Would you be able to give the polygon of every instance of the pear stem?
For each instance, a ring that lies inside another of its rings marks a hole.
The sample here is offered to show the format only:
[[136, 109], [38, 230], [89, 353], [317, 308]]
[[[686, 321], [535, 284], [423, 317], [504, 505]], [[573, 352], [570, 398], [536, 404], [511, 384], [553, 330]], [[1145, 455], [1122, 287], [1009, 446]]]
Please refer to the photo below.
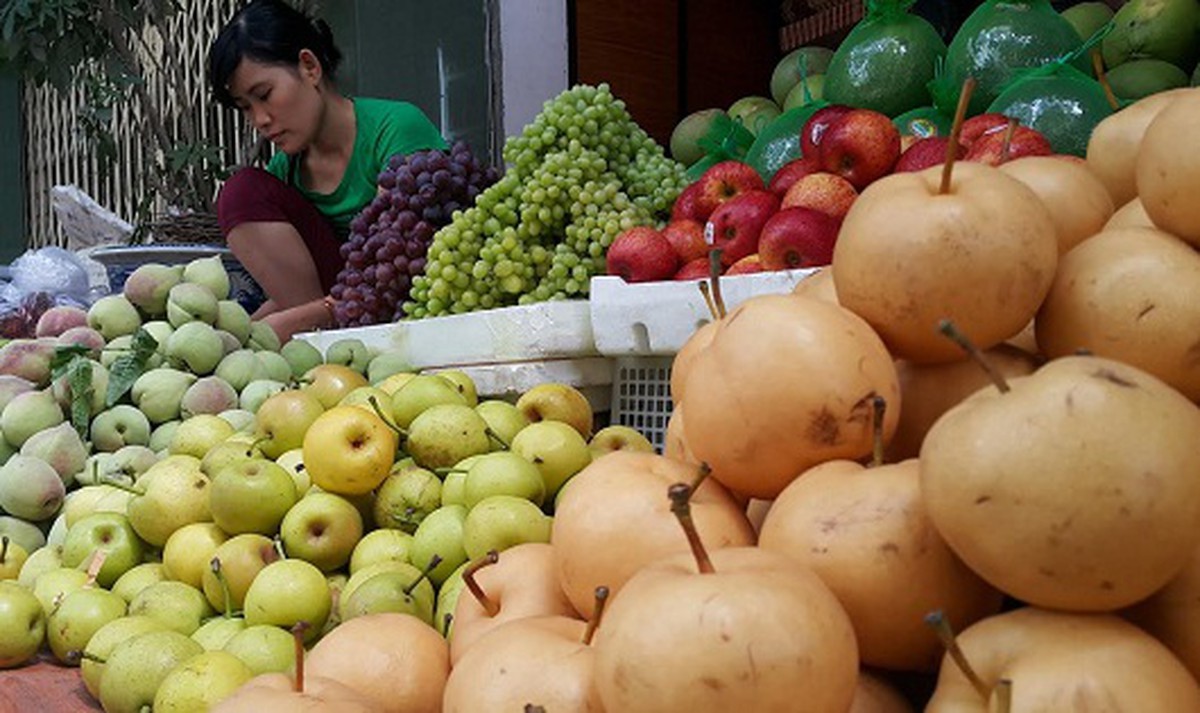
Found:
[[1010, 387], [1004, 377], [984, 355], [978, 347], [949, 320], [942, 320], [939, 324], [939, 331], [957, 344], [971, 358], [981, 366], [1001, 393], [1006, 393], [1010, 391]]
[[443, 635], [448, 637], [450, 633], [450, 629], [453, 619], [453, 613], [447, 612], [443, 618]]
[[523, 713], [547, 713], [546, 709], [542, 706], [533, 704], [532, 703], [528, 703], [524, 706]]
[[1104, 91], [1106, 99], [1114, 111], [1120, 109], [1120, 104], [1108, 80], [1101, 52], [1097, 49], [1091, 49], [1092, 64], [1098, 81]]
[[511, 450], [511, 445], [507, 442], [491, 428], [487, 427], [484, 432], [501, 446], [503, 450]]
[[1000, 679], [995, 686], [994, 690], [997, 700], [997, 713], [1010, 713], [1012, 704], [1012, 681], [1009, 679]]
[[304, 667], [305, 652], [304, 645], [304, 635], [310, 625], [305, 621], [300, 621], [291, 627], [291, 632], [293, 636], [295, 659], [295, 679], [293, 685], [293, 690], [298, 693], [303, 693], [305, 672]]
[[677, 483], [669, 487], [668, 493], [671, 503], [671, 510], [678, 520], [686, 536], [700, 573], [705, 574], [716, 573], [713, 565], [701, 541], [690, 510], [690, 497], [693, 489], [686, 483]]
[[720, 320], [720, 316], [713, 301], [708, 281], [702, 280], [698, 284], [698, 288], [704, 299], [707, 307], [714, 321]]
[[484, 556], [471, 562], [463, 571], [463, 580], [465, 585], [483, 608], [488, 616], [494, 617], [499, 611], [499, 605], [486, 594], [475, 579], [475, 574], [479, 569], [498, 562], [498, 554], [495, 550], [491, 550]]
[[68, 664], [75, 665], [84, 660], [103, 665], [107, 665], [107, 659], [82, 650], [75, 649], [67, 652], [65, 657]]
[[873, 416], [873, 451], [870, 467], [876, 468], [882, 465], [884, 461], [884, 428], [887, 405], [886, 398], [875, 394], [872, 398]]
[[957, 159], [963, 123], [965, 119], [971, 97], [976, 86], [976, 80], [972, 77], [968, 77], [964, 82], [960, 95], [947, 147], [947, 154], [942, 173], [939, 194], [944, 195], [950, 193], [953, 167]]
[[443, 561], [441, 555], [434, 554], [431, 558], [425, 569], [420, 573], [421, 574], [402, 590], [406, 596], [411, 596], [413, 591], [420, 582], [428, 578], [434, 569], [436, 569]]
[[721, 268], [722, 248], [712, 248], [709, 253], [710, 271], [710, 277], [712, 294], [718, 318], [725, 318], [727, 311], [723, 297], [720, 280]]
[[1010, 159], [1011, 147], [1011, 143], [1019, 123], [1017, 119], [1009, 117], [1002, 143], [1000, 158], [1000, 164], [1007, 163]]
[[272, 541], [273, 548], [280, 559], [288, 559], [282, 541], [281, 536], [277, 534]]
[[99, 573], [108, 555], [108, 550], [98, 549], [94, 553], [87, 570], [87, 578], [84, 585], [86, 587], [91, 587], [95, 585]]
[[389, 428], [395, 432], [401, 441], [406, 440], [408, 435], [406, 431], [400, 428], [397, 424], [393, 423], [392, 418], [386, 415], [380, 406], [377, 398], [372, 394], [367, 400], [369, 404], [377, 415]]
[[453, 467], [442, 467], [433, 469], [433, 471], [436, 475], [443, 476], [451, 474], [466, 474], [469, 470]]
[[597, 629], [601, 621], [609, 595], [609, 588], [602, 585], [595, 588], [595, 600], [593, 614], [589, 620], [582, 639], [583, 645], [590, 645]]
[[219, 558], [214, 556], [210, 562], [210, 569], [214, 574], [221, 588], [224, 606], [224, 618], [232, 618], [232, 599], [230, 589], [226, 578], [223, 573], [222, 566]]
[[926, 623], [933, 628], [942, 644], [957, 666], [980, 696], [986, 701], [990, 696], [991, 691], [970, 664], [956, 639], [956, 635], [943, 612], [939, 610], [927, 615], [925, 619]]
[[6, 560], [10, 539], [7, 535], [0, 536], [0, 564], [3, 564]]
[[708, 478], [711, 474], [712, 470], [710, 465], [706, 462], [702, 462], [700, 465], [696, 476], [690, 484], [689, 489], [689, 498]]

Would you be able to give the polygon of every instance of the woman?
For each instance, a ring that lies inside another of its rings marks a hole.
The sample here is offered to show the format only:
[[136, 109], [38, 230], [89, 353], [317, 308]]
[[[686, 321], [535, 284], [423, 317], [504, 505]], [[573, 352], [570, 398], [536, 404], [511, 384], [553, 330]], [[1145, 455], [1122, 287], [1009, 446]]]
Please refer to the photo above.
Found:
[[435, 126], [414, 106], [405, 102], [343, 97], [333, 80], [341, 57], [326, 22], [311, 19], [280, 0], [252, 0], [229, 21], [211, 47], [208, 60], [210, 85], [219, 103], [239, 109], [260, 135], [271, 142], [276, 150], [266, 169], [244, 168], [231, 177], [222, 188], [217, 205], [218, 218], [228, 246], [264, 290], [268, 300], [253, 316], [269, 323], [284, 341], [296, 332], [333, 325], [329, 291], [343, 263], [338, 250], [348, 231], [348, 222], [377, 194], [376, 178], [390, 155], [447, 147]]

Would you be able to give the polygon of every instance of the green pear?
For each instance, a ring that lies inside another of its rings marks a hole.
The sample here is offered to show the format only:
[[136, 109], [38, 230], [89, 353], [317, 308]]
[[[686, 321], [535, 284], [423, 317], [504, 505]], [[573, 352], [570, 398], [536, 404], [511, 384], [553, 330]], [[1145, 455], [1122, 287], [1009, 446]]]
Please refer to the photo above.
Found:
[[385, 351], [373, 356], [367, 366], [366, 375], [370, 384], [377, 385], [394, 374], [412, 372], [413, 368], [406, 357], [402, 353]]
[[538, 506], [523, 498], [507, 495], [496, 495], [485, 499], [470, 509], [463, 524], [462, 545], [469, 559], [475, 559], [481, 557], [491, 550], [502, 551], [510, 547], [527, 542], [550, 542], [552, 518], [544, 514]]
[[176, 329], [187, 323], [198, 321], [211, 325], [215, 323], [218, 315], [218, 300], [208, 288], [201, 285], [186, 282], [175, 286], [170, 290], [167, 302], [166, 312], [169, 323]]
[[292, 379], [299, 379], [314, 367], [324, 363], [321, 352], [306, 341], [294, 339], [281, 346], [280, 353], [287, 361], [291, 369]]
[[348, 562], [353, 551], [363, 534], [363, 520], [357, 508], [347, 499], [331, 493], [318, 491], [307, 494], [288, 510], [281, 523], [279, 533], [287, 556], [303, 559], [313, 564], [325, 573], [342, 567]]
[[199, 414], [184, 420], [176, 431], [167, 450], [172, 454], [190, 455], [199, 461], [211, 447], [235, 434], [231, 424], [218, 416], [210, 414]]
[[0, 465], [6, 463], [9, 458], [17, 453], [18, 449], [11, 445], [3, 436], [2, 430], [0, 430]]
[[146, 416], [151, 423], [155, 425], [180, 418], [181, 404], [184, 393], [198, 379], [195, 375], [172, 368], [157, 368], [144, 373], [135, 381], [130, 394], [132, 401]]
[[34, 522], [42, 521], [54, 516], [61, 508], [65, 494], [65, 487], [59, 475], [49, 464], [38, 458], [18, 454], [10, 458], [0, 469], [0, 508], [12, 515]]
[[212, 373], [225, 356], [225, 347], [220, 337], [212, 326], [203, 322], [195, 321], [178, 326], [168, 339], [166, 350], [167, 359], [170, 366], [201, 376]]
[[310, 643], [320, 634], [332, 607], [332, 597], [325, 575], [314, 565], [303, 560], [290, 558], [271, 563], [261, 570], [251, 583], [246, 593], [244, 605], [244, 615], [249, 626], [264, 624], [274, 625], [288, 629], [302, 621], [310, 625], [304, 637]]
[[240, 393], [252, 381], [268, 378], [266, 367], [251, 349], [241, 349], [224, 356], [215, 369], [215, 375], [227, 382], [231, 387]]
[[286, 383], [292, 379], [291, 369], [290, 365], [284, 357], [277, 352], [267, 351], [259, 351], [255, 353], [256, 357], [264, 367], [264, 372], [267, 379]]
[[200, 470], [211, 479], [226, 466], [261, 456], [252, 445], [239, 441], [227, 440], [212, 447], [205, 455], [200, 464]]
[[86, 572], [75, 568], [65, 567], [45, 572], [36, 579], [32, 591], [34, 595], [42, 605], [46, 618], [51, 614], [59, 602], [69, 594], [79, 590], [88, 585], [88, 577]]
[[465, 524], [468, 517], [468, 509], [461, 505], [447, 505], [434, 510], [421, 522], [413, 536], [413, 540], [409, 555], [410, 561], [419, 566], [423, 566], [429, 563], [435, 555], [441, 558], [441, 562], [430, 574], [430, 578], [436, 585], [444, 582], [468, 557], [463, 541]]
[[45, 637], [45, 617], [42, 608], [32, 593], [27, 589], [15, 583], [7, 581], [0, 581], [0, 670], [20, 666], [33, 658], [41, 647]]
[[383, 528], [368, 532], [355, 546], [350, 558], [349, 571], [351, 575], [368, 566], [380, 562], [391, 561], [410, 563], [410, 552], [414, 536], [397, 529]]
[[341, 611], [348, 616], [342, 621], [359, 616], [383, 613], [400, 613], [413, 615], [429, 624], [433, 623], [435, 600], [434, 588], [424, 575], [413, 576], [400, 571], [389, 571], [377, 574], [363, 582], [347, 599]]
[[21, 455], [36, 458], [50, 465], [56, 472], [65, 485], [71, 485], [75, 474], [84, 468], [88, 455], [88, 450], [78, 433], [69, 423], [62, 423], [57, 426], [41, 431], [28, 438], [19, 451]]
[[377, 527], [398, 529], [410, 534], [416, 531], [417, 527], [426, 516], [441, 505], [442, 483], [434, 473], [414, 465], [393, 471], [378, 487], [373, 505], [374, 519]]
[[491, 448], [486, 422], [470, 406], [447, 404], [434, 406], [420, 413], [412, 422], [409, 428], [405, 448], [418, 464], [429, 469], [435, 469], [449, 467], [470, 456], [489, 452]]
[[393, 560], [376, 562], [355, 572], [342, 587], [339, 598], [339, 615], [342, 620], [349, 619], [351, 613], [348, 607], [348, 602], [362, 584], [381, 573], [388, 572], [399, 572], [404, 574], [407, 581], [412, 582], [419, 580], [422, 576], [422, 571], [414, 565]]
[[228, 298], [230, 291], [230, 281], [220, 254], [205, 258], [200, 258], [190, 261], [184, 268], [182, 277], [185, 283], [192, 283], [204, 286], [219, 300], [224, 300]]
[[545, 480], [547, 497], [553, 497], [566, 481], [592, 462], [592, 454], [587, 442], [576, 429], [565, 423], [551, 420], [535, 422], [519, 432], [510, 444], [512, 452], [520, 455], [535, 464]]
[[126, 616], [107, 623], [95, 632], [83, 650], [84, 655], [80, 664], [80, 672], [85, 688], [95, 698], [99, 697], [100, 680], [106, 665], [106, 661], [118, 645], [144, 633], [166, 630], [163, 626], [154, 620], [143, 616]]
[[324, 363], [343, 365], [365, 375], [372, 356], [371, 351], [361, 339], [353, 338], [343, 338], [333, 342], [326, 348]]
[[251, 583], [266, 565], [279, 559], [279, 554], [270, 538], [257, 534], [247, 533], [231, 537], [217, 547], [211, 558], [219, 563], [219, 570], [209, 568], [202, 573], [201, 582], [206, 598], [215, 609], [228, 613], [243, 607], [245, 594]]
[[149, 442], [151, 433], [151, 425], [145, 414], [136, 407], [126, 404], [118, 404], [105, 411], [100, 412], [93, 418], [90, 428], [90, 435], [93, 447], [99, 451], [112, 453], [130, 445], [146, 446]]
[[493, 447], [499, 449], [507, 448], [520, 431], [531, 423], [528, 417], [513, 404], [505, 401], [491, 399], [482, 401], [475, 407], [476, 412], [485, 420], [492, 435]]
[[311, 478], [303, 464], [303, 448], [294, 448], [279, 455], [276, 459], [276, 463], [285, 469], [292, 478], [298, 494], [308, 492], [311, 487]]
[[236, 433], [251, 434], [254, 430], [256, 426], [256, 421], [254, 412], [236, 406], [235, 408], [227, 409], [219, 413], [218, 416], [230, 424], [234, 429]]
[[244, 345], [234, 334], [222, 329], [214, 329], [221, 341], [224, 355], [227, 355], [244, 347]]
[[287, 389], [287, 385], [281, 382], [268, 379], [257, 379], [247, 384], [241, 392], [239, 399], [240, 408], [256, 413], [261, 405], [270, 397]]
[[151, 433], [148, 445], [146, 446], [156, 453], [161, 454], [167, 451], [172, 440], [182, 421], [178, 419], [174, 419], [157, 425]]
[[181, 281], [183, 272], [181, 266], [170, 266], [154, 263], [140, 265], [131, 273], [123, 285], [123, 294], [127, 300], [148, 316], [154, 317], [164, 315], [169, 291]]
[[129, 352], [132, 347], [132, 335], [123, 335], [110, 340], [105, 345], [101, 351], [99, 359], [101, 365], [107, 369], [111, 368], [116, 360], [121, 356]]
[[[21, 377], [9, 374], [0, 374], [0, 410], [1, 412], [16, 395], [34, 390], [35, 388], [34, 384], [28, 380]], [[302, 342], [295, 342], [299, 344], [305, 344]]]
[[56, 338], [60, 346], [77, 346], [84, 347], [87, 351], [85, 355], [92, 359], [98, 359], [106, 343], [104, 337], [96, 330], [86, 326], [71, 327]]
[[167, 580], [150, 585], [137, 594], [129, 605], [129, 614], [147, 616], [158, 621], [167, 628], [189, 636], [198, 629], [202, 621], [214, 615], [213, 609], [201, 591], [184, 583]]
[[16, 448], [20, 448], [26, 440], [39, 431], [58, 425], [64, 421], [63, 411], [49, 390], [27, 392], [14, 397], [0, 414], [0, 428], [6, 441]]
[[295, 645], [293, 635], [278, 626], [268, 625], [255, 625], [246, 627], [229, 639], [222, 650], [233, 655], [243, 662], [256, 675], [268, 673], [291, 673], [295, 666]]
[[403, 429], [409, 429], [416, 417], [436, 405], [466, 405], [466, 399], [453, 383], [439, 376], [422, 374], [412, 377], [392, 395], [391, 414], [396, 425]]
[[181, 399], [181, 416], [185, 419], [198, 414], [208, 414], [215, 415], [238, 406], [239, 400], [238, 393], [233, 386], [219, 376], [206, 376], [199, 379], [188, 387]]
[[104, 465], [105, 473], [111, 476], [119, 476], [130, 481], [135, 482], [156, 463], [160, 460], [157, 454], [145, 445], [132, 444], [126, 445], [109, 455]]
[[[93, 416], [104, 409], [109, 379], [109, 371], [99, 361], [89, 360], [91, 366], [89, 383], [81, 397], [82, 401], [88, 405], [88, 416]], [[75, 394], [69, 376], [63, 375], [52, 382], [50, 389], [55, 398], [65, 413], [69, 413], [75, 398]]]
[[201, 644], [206, 651], [222, 650], [235, 635], [246, 629], [245, 620], [241, 617], [219, 615], [210, 618], [202, 624], [191, 636], [194, 640]]
[[83, 518], [70, 527], [63, 548], [63, 562], [66, 567], [87, 568], [98, 550], [105, 552], [106, 556], [95, 580], [103, 587], [111, 587], [120, 576], [143, 560], [144, 546], [124, 515], [108, 512], [97, 512]]
[[37, 577], [46, 572], [57, 569], [62, 568], [62, 547], [46, 545], [30, 553], [20, 570], [17, 582], [23, 586], [32, 589]]
[[200, 469], [200, 460], [193, 458], [185, 460], [169, 458], [152, 467], [138, 483], [143, 492], [132, 499], [127, 506], [127, 516], [132, 527], [145, 542], [156, 547], [162, 547], [173, 532], [190, 523], [210, 521], [211, 517], [209, 502], [211, 481]]
[[71, 665], [78, 665], [78, 653], [84, 650], [89, 640], [102, 626], [125, 615], [127, 607], [126, 601], [118, 595], [106, 590], [94, 587], [86, 587], [66, 595], [50, 615], [47, 621], [47, 639], [52, 652], [59, 662]]
[[229, 534], [252, 533], [271, 535], [277, 532], [285, 514], [299, 500], [292, 478], [281, 466], [264, 458], [252, 458], [228, 465], [215, 474], [211, 488], [211, 510], [213, 519], [220, 528]]
[[204, 648], [188, 637], [174, 630], [158, 630], [137, 635], [117, 645], [109, 657], [100, 678], [99, 699], [106, 713], [138, 713], [153, 706], [155, 693], [162, 682], [175, 667], [202, 653]]
[[255, 674], [238, 658], [224, 651], [207, 651], [174, 668], [162, 682], [155, 694], [153, 709], [159, 713], [187, 713], [210, 710], [233, 693]]
[[65, 541], [68, 528], [67, 527], [65, 513], [60, 510], [58, 514], [51, 523], [50, 527], [46, 534], [47, 542], [47, 546], [61, 547]]
[[45, 535], [37, 526], [12, 516], [0, 515], [0, 535], [9, 537], [11, 541], [21, 546], [28, 552], [33, 552], [46, 544]]
[[96, 330], [108, 341], [120, 336], [131, 335], [141, 326], [142, 321], [136, 307], [122, 295], [108, 295], [97, 300], [88, 310], [88, 326]]
[[168, 581], [170, 578], [164, 565], [159, 562], [147, 562], [135, 566], [120, 576], [112, 586], [111, 591], [129, 603], [142, 591], [148, 587], [159, 582]]
[[473, 408], [478, 405], [478, 397], [476, 385], [471, 377], [463, 371], [455, 369], [447, 369], [436, 372], [434, 375], [449, 381], [463, 397], [467, 405]]
[[441, 503], [442, 506], [454, 505], [461, 505], [465, 506], [465, 490], [466, 472], [457, 470], [448, 473], [443, 481]]
[[257, 321], [252, 323], [250, 331], [250, 335], [247, 341], [246, 346], [256, 351], [269, 351], [278, 352], [281, 348], [281, 341], [278, 335], [270, 325], [264, 322]]
[[225, 331], [233, 335], [237, 340], [239, 344], [244, 344], [249, 338], [251, 322], [251, 318], [241, 304], [233, 300], [221, 299], [218, 303], [218, 313], [215, 325], [217, 329]]
[[517, 454], [507, 451], [500, 451], [482, 455], [468, 470], [464, 484], [464, 504], [469, 510], [486, 498], [495, 495], [511, 495], [527, 499], [536, 505], [542, 506], [545, 496], [545, 483], [539, 470], [532, 462]]
[[443, 636], [449, 638], [453, 627], [453, 614], [457, 606], [458, 597], [466, 585], [462, 575], [469, 563], [464, 561], [439, 587], [434, 615], [434, 625]]
[[164, 360], [166, 356], [166, 344], [175, 328], [168, 322], [164, 320], [155, 320], [144, 323], [142, 328], [156, 341], [156, 354]]

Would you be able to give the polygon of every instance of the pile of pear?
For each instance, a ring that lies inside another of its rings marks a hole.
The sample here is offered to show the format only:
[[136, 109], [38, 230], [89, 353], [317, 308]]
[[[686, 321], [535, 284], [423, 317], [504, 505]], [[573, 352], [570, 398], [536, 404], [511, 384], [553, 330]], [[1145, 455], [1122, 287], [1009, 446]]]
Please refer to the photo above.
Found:
[[[510, 400], [479, 400], [473, 381], [461, 371], [417, 375], [394, 354], [368, 349], [359, 339], [338, 339], [323, 353], [301, 340], [280, 345], [270, 328], [245, 318], [244, 328], [205, 309], [181, 310], [178, 291], [227, 296], [227, 278], [217, 260], [182, 267], [148, 266], [130, 277], [124, 294], [105, 298], [61, 334], [4, 346], [5, 382], [19, 387], [0, 417], [13, 434], [0, 480], [19, 493], [39, 483], [37, 466], [53, 475], [55, 485], [37, 510], [6, 507], [0, 529], [0, 667], [15, 667], [46, 656], [65, 666], [79, 666], [87, 689], [106, 710], [206, 710], [252, 676], [295, 671], [296, 654], [291, 627], [303, 620], [308, 648], [343, 621], [378, 612], [406, 612], [445, 648], [445, 630], [467, 558], [522, 543], [548, 541], [555, 497], [564, 483], [606, 448], [652, 448], [636, 431], [616, 427], [593, 432], [592, 408], [580, 391], [560, 384], [545, 384]], [[48, 375], [55, 346], [96, 342], [91, 420], [81, 434], [70, 421], [71, 393]], [[138, 328], [155, 335], [160, 348], [120, 404], [105, 405], [107, 365], [127, 350]], [[160, 286], [162, 313], [138, 299], [146, 274], [174, 285]], [[81, 317], [58, 309], [46, 318], [46, 328]], [[222, 344], [219, 359], [207, 354], [209, 332]], [[41, 410], [23, 407], [34, 395], [47, 402]], [[225, 277], [215, 290], [198, 275]], [[195, 317], [171, 329], [171, 314]], [[114, 328], [113, 313], [127, 317]]]

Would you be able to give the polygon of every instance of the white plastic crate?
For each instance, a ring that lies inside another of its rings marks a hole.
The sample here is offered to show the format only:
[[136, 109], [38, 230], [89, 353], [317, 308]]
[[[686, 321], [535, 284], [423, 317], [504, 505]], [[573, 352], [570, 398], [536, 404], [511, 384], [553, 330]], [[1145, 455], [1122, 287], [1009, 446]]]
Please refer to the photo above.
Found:
[[611, 423], [631, 427], [646, 436], [661, 454], [665, 443], [667, 423], [673, 408], [670, 392], [670, 379], [673, 356], [653, 356], [649, 357], [618, 357], [614, 359], [610, 417]]
[[[641, 283], [631, 284], [616, 276], [597, 276], [590, 281], [591, 326], [597, 352], [607, 356], [664, 356], [676, 354], [695, 330], [711, 320], [711, 313], [699, 288], [699, 280]], [[753, 296], [791, 292], [799, 281], [816, 271], [812, 268], [722, 277], [719, 281], [723, 300], [729, 311]]]
[[406, 320], [394, 323], [355, 328], [324, 330], [299, 334], [295, 337], [308, 342], [323, 353], [335, 341], [346, 338], [358, 338], [371, 347], [401, 354], [413, 368], [443, 367], [597, 357], [592, 328], [589, 303], [584, 300], [548, 302], [418, 320]]

